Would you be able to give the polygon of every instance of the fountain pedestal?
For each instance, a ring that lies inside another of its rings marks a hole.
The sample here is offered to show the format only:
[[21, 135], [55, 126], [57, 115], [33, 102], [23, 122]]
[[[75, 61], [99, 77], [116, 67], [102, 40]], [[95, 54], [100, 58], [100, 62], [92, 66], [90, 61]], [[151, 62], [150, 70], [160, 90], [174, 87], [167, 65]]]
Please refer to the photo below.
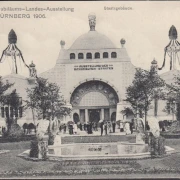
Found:
[[136, 143], [139, 144], [145, 144], [145, 134], [143, 133], [137, 133], [136, 138]]

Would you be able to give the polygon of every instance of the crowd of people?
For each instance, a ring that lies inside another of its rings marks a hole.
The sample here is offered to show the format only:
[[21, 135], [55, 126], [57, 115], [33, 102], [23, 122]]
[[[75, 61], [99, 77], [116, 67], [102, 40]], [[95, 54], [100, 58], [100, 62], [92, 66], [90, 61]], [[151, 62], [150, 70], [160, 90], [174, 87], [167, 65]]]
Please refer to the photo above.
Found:
[[[119, 126], [116, 121], [107, 121], [101, 120], [98, 122], [94, 122], [80, 123], [82, 122], [75, 123], [73, 122], [65, 124], [60, 125], [59, 130], [60, 132], [65, 134], [68, 133], [71, 135], [76, 134], [78, 134], [78, 132], [83, 131], [87, 132], [87, 134], [93, 134], [93, 132], [101, 130], [100, 131], [100, 135], [107, 135], [110, 133], [120, 132], [124, 132], [127, 134], [132, 134], [134, 126], [132, 122], [125, 122], [127, 123], [121, 122]], [[118, 128], [116, 127], [118, 126]]]

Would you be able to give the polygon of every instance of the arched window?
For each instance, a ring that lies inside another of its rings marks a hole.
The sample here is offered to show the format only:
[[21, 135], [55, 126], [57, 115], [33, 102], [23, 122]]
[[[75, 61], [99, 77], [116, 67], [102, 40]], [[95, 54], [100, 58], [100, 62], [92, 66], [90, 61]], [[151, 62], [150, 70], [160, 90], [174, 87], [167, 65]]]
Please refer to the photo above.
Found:
[[6, 117], [9, 117], [9, 108], [7, 107], [5, 107], [5, 111]]
[[79, 117], [80, 116], [76, 113], [73, 114], [73, 119], [76, 125], [80, 120]]
[[117, 58], [117, 53], [116, 52], [112, 52], [111, 54], [111, 58]]
[[14, 115], [14, 111], [13, 107], [10, 107], [10, 117], [13, 117]]
[[83, 53], [79, 53], [78, 55], [78, 59], [83, 59], [84, 57]]
[[95, 54], [95, 59], [99, 59], [100, 58], [100, 54], [101, 53], [97, 52]]
[[19, 107], [19, 117], [22, 117], [23, 108], [21, 107]]
[[87, 53], [86, 56], [87, 59], [92, 59], [92, 54], [91, 53]]
[[1, 107], [1, 117], [4, 118], [5, 117], [4, 108], [5, 107]]
[[70, 59], [75, 59], [75, 54], [73, 53], [70, 54]]
[[103, 54], [103, 58], [108, 58], [108, 52], [104, 52]]

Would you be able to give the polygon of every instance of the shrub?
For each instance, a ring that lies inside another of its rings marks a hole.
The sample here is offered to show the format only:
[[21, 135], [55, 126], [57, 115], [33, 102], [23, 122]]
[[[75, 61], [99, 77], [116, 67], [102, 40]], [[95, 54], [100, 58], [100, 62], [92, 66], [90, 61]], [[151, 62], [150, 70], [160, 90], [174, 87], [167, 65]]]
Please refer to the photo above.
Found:
[[23, 131], [19, 125], [18, 124], [15, 124], [11, 125], [11, 127], [8, 133], [8, 137], [13, 138], [18, 138], [22, 137], [23, 133]]
[[32, 141], [31, 142], [30, 151], [30, 155], [29, 153], [30, 157], [33, 157], [38, 158], [39, 150], [38, 145], [38, 141], [36, 140]]
[[157, 137], [152, 136], [151, 138], [150, 145], [151, 149], [150, 152], [151, 150], [151, 155], [157, 157], [155, 156], [160, 156], [165, 154], [166, 153], [165, 150], [165, 138], [161, 137], [163, 136]]
[[49, 133], [48, 145], [53, 145], [54, 143], [55, 135], [53, 133]]

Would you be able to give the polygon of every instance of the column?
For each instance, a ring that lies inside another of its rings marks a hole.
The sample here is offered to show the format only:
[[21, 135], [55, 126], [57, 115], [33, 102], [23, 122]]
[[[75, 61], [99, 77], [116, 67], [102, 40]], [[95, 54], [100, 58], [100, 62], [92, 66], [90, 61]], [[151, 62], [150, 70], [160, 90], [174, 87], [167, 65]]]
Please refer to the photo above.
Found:
[[124, 108], [124, 106], [122, 102], [118, 103], [117, 104], [116, 117], [116, 121], [121, 120], [123, 120], [123, 114], [121, 112]]
[[104, 120], [104, 109], [101, 109], [101, 119]]
[[85, 122], [87, 123], [89, 120], [88, 113], [88, 109], [85, 109]]

